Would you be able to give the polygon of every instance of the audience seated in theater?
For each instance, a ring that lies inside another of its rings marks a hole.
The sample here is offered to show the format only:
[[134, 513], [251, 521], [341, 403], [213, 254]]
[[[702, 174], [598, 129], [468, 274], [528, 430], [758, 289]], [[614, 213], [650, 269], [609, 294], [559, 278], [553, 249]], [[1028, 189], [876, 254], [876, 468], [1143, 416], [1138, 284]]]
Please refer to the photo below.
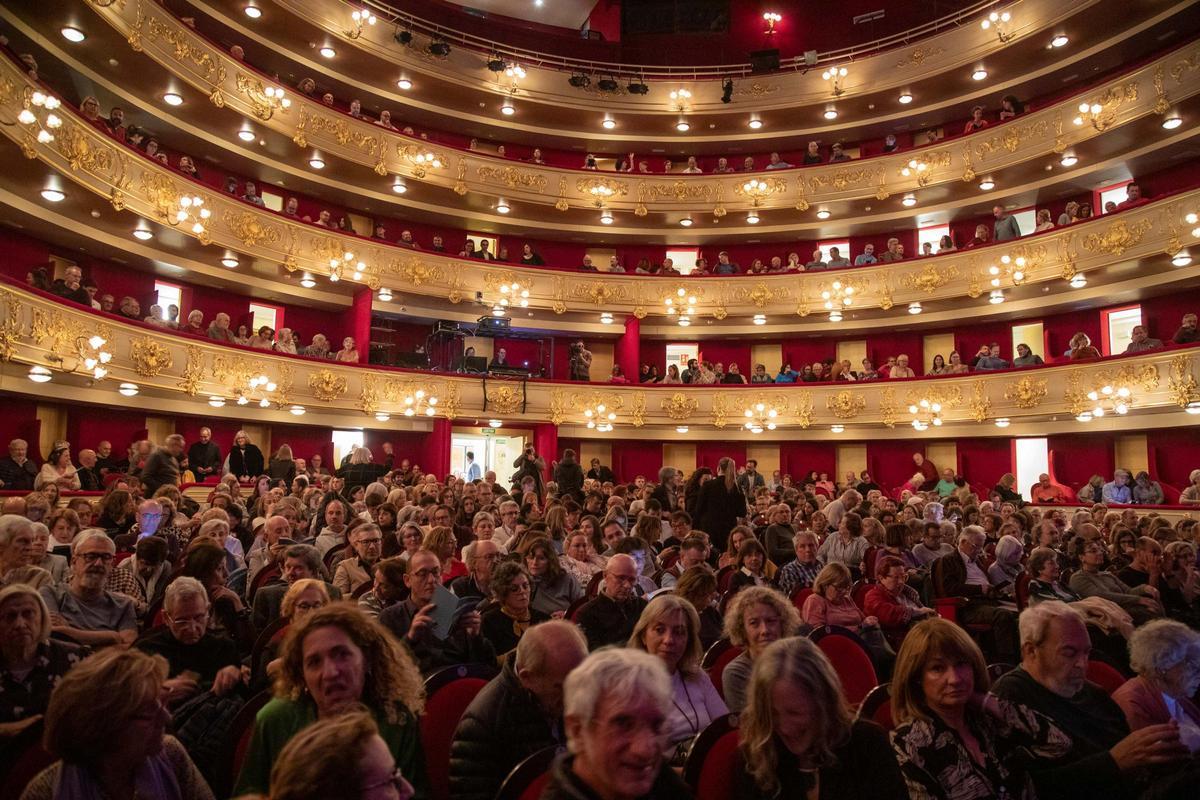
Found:
[[1084, 332], [1078, 332], [1070, 338], [1068, 355], [1069, 359], [1074, 361], [1083, 360], [1093, 360], [1101, 358], [1101, 354], [1091, 343], [1090, 337]]
[[979, 559], [986, 540], [986, 533], [979, 526], [967, 526], [958, 536], [956, 550], [935, 560], [930, 566], [936, 597], [964, 597], [966, 601], [957, 611], [960, 620], [966, 624], [974, 623], [990, 625], [998, 657], [1014, 659], [1018, 652], [1015, 610], [999, 605], [1000, 589], [991, 583]]
[[610, 644], [622, 643], [628, 640], [638, 619], [646, 605], [646, 600], [636, 595], [635, 590], [639, 576], [638, 566], [633, 556], [621, 553], [612, 556], [605, 566], [604, 575], [599, 593], [580, 608], [575, 618], [587, 638], [590, 651]]
[[725, 634], [734, 646], [744, 648], [742, 653], [728, 663], [722, 674], [722, 688], [725, 701], [731, 713], [739, 713], [747, 706], [750, 678], [755, 660], [772, 642], [795, 635], [800, 625], [800, 616], [794, 605], [777, 590], [764, 587], [749, 587], [737, 593], [727, 607], [725, 615]]
[[[254, 627], [258, 630], [262, 630], [280, 616], [283, 599], [291, 585], [303, 579], [315, 579], [324, 581], [325, 572], [319, 551], [311, 545], [293, 544], [282, 550], [281, 578], [263, 586], [254, 594], [252, 617]], [[340, 600], [342, 595], [336, 587], [326, 581], [326, 590], [333, 599]], [[287, 520], [282, 517], [273, 517], [268, 523], [278, 519]]]
[[1200, 342], [1200, 329], [1197, 324], [1197, 314], [1193, 313], [1186, 313], [1182, 318], [1180, 326], [1172, 337], [1172, 341], [1177, 344], [1188, 344]]
[[52, 695], [45, 719], [44, 746], [58, 760], [33, 778], [21, 796], [23, 800], [47, 800], [64, 797], [153, 797], [168, 800], [211, 800], [215, 796], [179, 741], [164, 731], [171, 718], [161, 699], [168, 668], [164, 659], [134, 650], [111, 648], [84, 661], [62, 677]]
[[450, 791], [455, 800], [491, 800], [510, 771], [529, 755], [549, 746], [566, 747], [566, 736], [563, 726], [563, 682], [587, 655], [587, 644], [577, 626], [565, 621], [552, 621], [533, 626], [521, 639], [514, 658], [508, 659], [497, 676], [477, 694], [463, 714], [455, 731], [450, 754]]
[[834, 562], [828, 564], [821, 570], [813, 584], [813, 592], [806, 598], [801, 613], [802, 622], [811, 628], [817, 629], [829, 626], [843, 627], [859, 635], [866, 645], [879, 675], [886, 678], [890, 674], [895, 657], [895, 653], [881, 631], [878, 618], [866, 615], [850, 596], [852, 581], [850, 570], [843, 563]]
[[1155, 620], [1137, 629], [1130, 640], [1130, 663], [1136, 676], [1128, 681], [1113, 694], [1112, 698], [1123, 712], [1130, 729], [1136, 732], [1149, 728], [1161, 730], [1163, 725], [1176, 724], [1181, 742], [1193, 754], [1200, 750], [1200, 711], [1194, 701], [1200, 682], [1200, 634], [1187, 625], [1173, 620]]
[[424, 761], [416, 718], [423, 706], [421, 675], [406, 649], [375, 621], [350, 604], [336, 603], [311, 613], [290, 628], [282, 646], [280, 671], [273, 688], [274, 697], [259, 711], [234, 795], [267, 792], [271, 771], [284, 747], [295, 735], [318, 720], [331, 718], [366, 706], [396, 764], [421, 797], [428, 791]]
[[106, 586], [113, 567], [115, 548], [110, 538], [98, 529], [91, 529], [78, 535], [72, 545], [71, 577], [68, 583], [57, 586], [45, 586], [40, 590], [54, 621], [53, 630], [63, 633], [84, 644], [96, 647], [115, 645], [127, 646], [135, 640], [137, 623], [134, 601], [126, 596], [106, 591]]
[[39, 470], [37, 466], [28, 456], [28, 445], [26, 441], [18, 438], [10, 441], [8, 447], [8, 457], [0, 457], [0, 488], [8, 490], [33, 491], [35, 482], [39, 476]]
[[840, 678], [826, 655], [810, 639], [790, 638], [770, 644], [755, 662], [748, 690], [748, 701], [739, 721], [739, 768], [736, 777], [736, 798], [748, 800], [791, 797], [887, 798], [899, 800], [910, 796], [885, 732], [872, 721], [856, 719], [846, 702]]
[[1145, 727], [1131, 734], [1121, 709], [1103, 689], [1085, 680], [1091, 645], [1082, 617], [1065, 603], [1048, 600], [1022, 612], [1020, 624], [1022, 656], [1021, 665], [998, 680], [992, 690], [995, 697], [1043, 716], [1068, 740], [1065, 751], [1054, 753], [1033, 751], [1030, 772], [1040, 796], [1080, 796], [1139, 797], [1149, 786], [1143, 768], [1176, 764], [1189, 755], [1176, 726], [1169, 723]]
[[1131, 332], [1131, 341], [1123, 353], [1127, 354], [1145, 352], [1153, 350], [1162, 349], [1164, 345], [1160, 339], [1150, 337], [1144, 325], [1136, 325]]
[[876, 563], [876, 582], [867, 593], [864, 599], [864, 613], [878, 620], [879, 627], [893, 647], [899, 646], [910, 626], [936, 614], [935, 610], [924, 605], [917, 591], [906, 583], [909, 573], [909, 568], [902, 559], [889, 555], [879, 557]]
[[1102, 571], [1106, 558], [1104, 546], [1101, 541], [1088, 541], [1080, 550], [1080, 569], [1072, 574], [1069, 584], [1072, 591], [1083, 598], [1097, 596], [1115, 603], [1131, 616], [1135, 625], [1140, 625], [1150, 620], [1162, 616], [1163, 610], [1158, 591], [1147, 583], [1137, 587], [1130, 587], [1114, 574]]
[[531, 609], [532, 581], [526, 568], [520, 562], [506, 561], [497, 565], [493, 571], [490, 583], [492, 604], [482, 614], [482, 630], [484, 636], [502, 665], [511, 659], [525, 633], [530, 627], [549, 620], [551, 616]]

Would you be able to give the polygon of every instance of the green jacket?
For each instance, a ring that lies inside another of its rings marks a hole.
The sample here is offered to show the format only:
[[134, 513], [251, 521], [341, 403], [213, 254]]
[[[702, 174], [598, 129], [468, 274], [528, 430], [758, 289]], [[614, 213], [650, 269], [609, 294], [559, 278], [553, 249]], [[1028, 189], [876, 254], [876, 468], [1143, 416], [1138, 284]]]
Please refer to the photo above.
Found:
[[[234, 791], [234, 796], [249, 794], [269, 795], [270, 773], [282, 749], [298, 731], [317, 721], [317, 708], [307, 697], [296, 701], [275, 697], [257, 713], [254, 731]], [[411, 713], [402, 709], [398, 723], [389, 723], [378, 709], [371, 709], [382, 739], [386, 742], [402, 774], [414, 786], [416, 800], [423, 800], [429, 797], [429, 787], [426, 775], [418, 722]]]

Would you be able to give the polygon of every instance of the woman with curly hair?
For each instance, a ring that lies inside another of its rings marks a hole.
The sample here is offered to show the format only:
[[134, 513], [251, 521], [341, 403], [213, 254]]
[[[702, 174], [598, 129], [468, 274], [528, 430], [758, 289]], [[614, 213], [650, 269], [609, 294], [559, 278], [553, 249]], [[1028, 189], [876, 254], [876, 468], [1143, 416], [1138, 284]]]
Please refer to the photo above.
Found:
[[771, 644], [756, 662], [751, 679], [747, 706], [740, 719], [739, 736], [743, 768], [738, 772], [736, 797], [740, 800], [813, 796], [814, 789], [820, 797], [900, 799], [910, 796], [885, 732], [873, 722], [855, 718], [844, 698], [841, 682], [831, 662], [813, 641], [798, 636]]
[[274, 697], [257, 715], [253, 735], [233, 795], [267, 793], [272, 768], [286, 744], [301, 731], [319, 720], [330, 719], [367, 706], [395, 763], [416, 788], [418, 796], [427, 796], [428, 791], [417, 719], [424, 702], [422, 678], [409, 652], [372, 618], [350, 603], [335, 603], [314, 611], [290, 627], [281, 651], [280, 671], [273, 688]]
[[794, 605], [780, 592], [770, 587], [748, 587], [737, 593], [725, 612], [725, 633], [734, 645], [745, 649], [727, 665], [722, 674], [722, 687], [725, 700], [731, 713], [740, 713], [747, 703], [750, 679], [755, 660], [775, 641], [795, 635], [800, 625], [800, 615]]

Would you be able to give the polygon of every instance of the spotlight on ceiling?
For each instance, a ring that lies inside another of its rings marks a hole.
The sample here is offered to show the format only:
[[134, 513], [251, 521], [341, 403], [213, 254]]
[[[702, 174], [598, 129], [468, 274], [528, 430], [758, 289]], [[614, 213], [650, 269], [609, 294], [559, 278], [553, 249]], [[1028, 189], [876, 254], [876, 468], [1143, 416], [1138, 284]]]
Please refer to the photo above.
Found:
[[1060, 34], [1055, 35], [1051, 41], [1051, 46], [1054, 48], [1059, 48], [1064, 46], [1069, 43], [1069, 38], [1064, 34], [1060, 33]]
[[333, 59], [336, 55], [336, 51], [333, 47], [327, 46], [323, 46], [318, 51], [321, 56], [327, 59]]
[[757, 118], [753, 118], [749, 120], [748, 125], [752, 130], [756, 130], [761, 129], [763, 125], [763, 121]]
[[576, 72], [571, 75], [568, 80], [569, 85], [575, 88], [587, 88], [591, 82], [591, 78], [586, 73], [580, 72]]
[[728, 104], [731, 102], [734, 89], [734, 83], [732, 78], [727, 77], [723, 80], [722, 87], [722, 92], [721, 103]]
[[78, 43], [83, 41], [86, 39], [86, 35], [78, 28], [71, 26], [66, 26], [59, 31], [63, 38], [73, 43]]
[[447, 57], [451, 51], [451, 47], [449, 43], [441, 39], [434, 39], [428, 47], [428, 52], [433, 55], [439, 57]]
[[1162, 128], [1169, 130], [1173, 130], [1181, 126], [1183, 121], [1178, 115], [1173, 115], [1162, 121]]
[[610, 75], [599, 80], [597, 84], [598, 89], [603, 92], [614, 93], [619, 90], [619, 85], [615, 77]]
[[627, 91], [633, 95], [647, 95], [649, 91], [649, 86], [641, 79], [633, 79], [627, 86]]
[[402, 90], [407, 91], [411, 89], [413, 85], [411, 79], [401, 77], [397, 82], [397, 87]]

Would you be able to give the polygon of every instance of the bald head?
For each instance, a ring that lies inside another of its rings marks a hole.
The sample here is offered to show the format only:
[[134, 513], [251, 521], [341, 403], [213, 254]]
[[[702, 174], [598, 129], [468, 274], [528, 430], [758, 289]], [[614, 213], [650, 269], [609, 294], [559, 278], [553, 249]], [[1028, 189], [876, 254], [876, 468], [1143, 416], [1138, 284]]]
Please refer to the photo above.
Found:
[[539, 703], [547, 713], [556, 716], [562, 712], [563, 684], [567, 675], [587, 657], [587, 643], [578, 626], [562, 620], [555, 620], [536, 625], [528, 629], [519, 642], [516, 654], [515, 669], [519, 682], [537, 697]]
[[282, 538], [287, 538], [291, 531], [291, 524], [286, 516], [278, 515], [274, 515], [269, 517], [263, 527], [263, 536], [269, 545], [274, 545]]
[[610, 558], [605, 568], [604, 575], [604, 592], [612, 599], [620, 602], [630, 599], [633, 595], [638, 575], [637, 563], [629, 554], [617, 554]]
[[26, 500], [22, 497], [11, 496], [4, 499], [2, 506], [0, 506], [0, 513], [7, 515], [11, 514], [25, 516], [27, 509]]

